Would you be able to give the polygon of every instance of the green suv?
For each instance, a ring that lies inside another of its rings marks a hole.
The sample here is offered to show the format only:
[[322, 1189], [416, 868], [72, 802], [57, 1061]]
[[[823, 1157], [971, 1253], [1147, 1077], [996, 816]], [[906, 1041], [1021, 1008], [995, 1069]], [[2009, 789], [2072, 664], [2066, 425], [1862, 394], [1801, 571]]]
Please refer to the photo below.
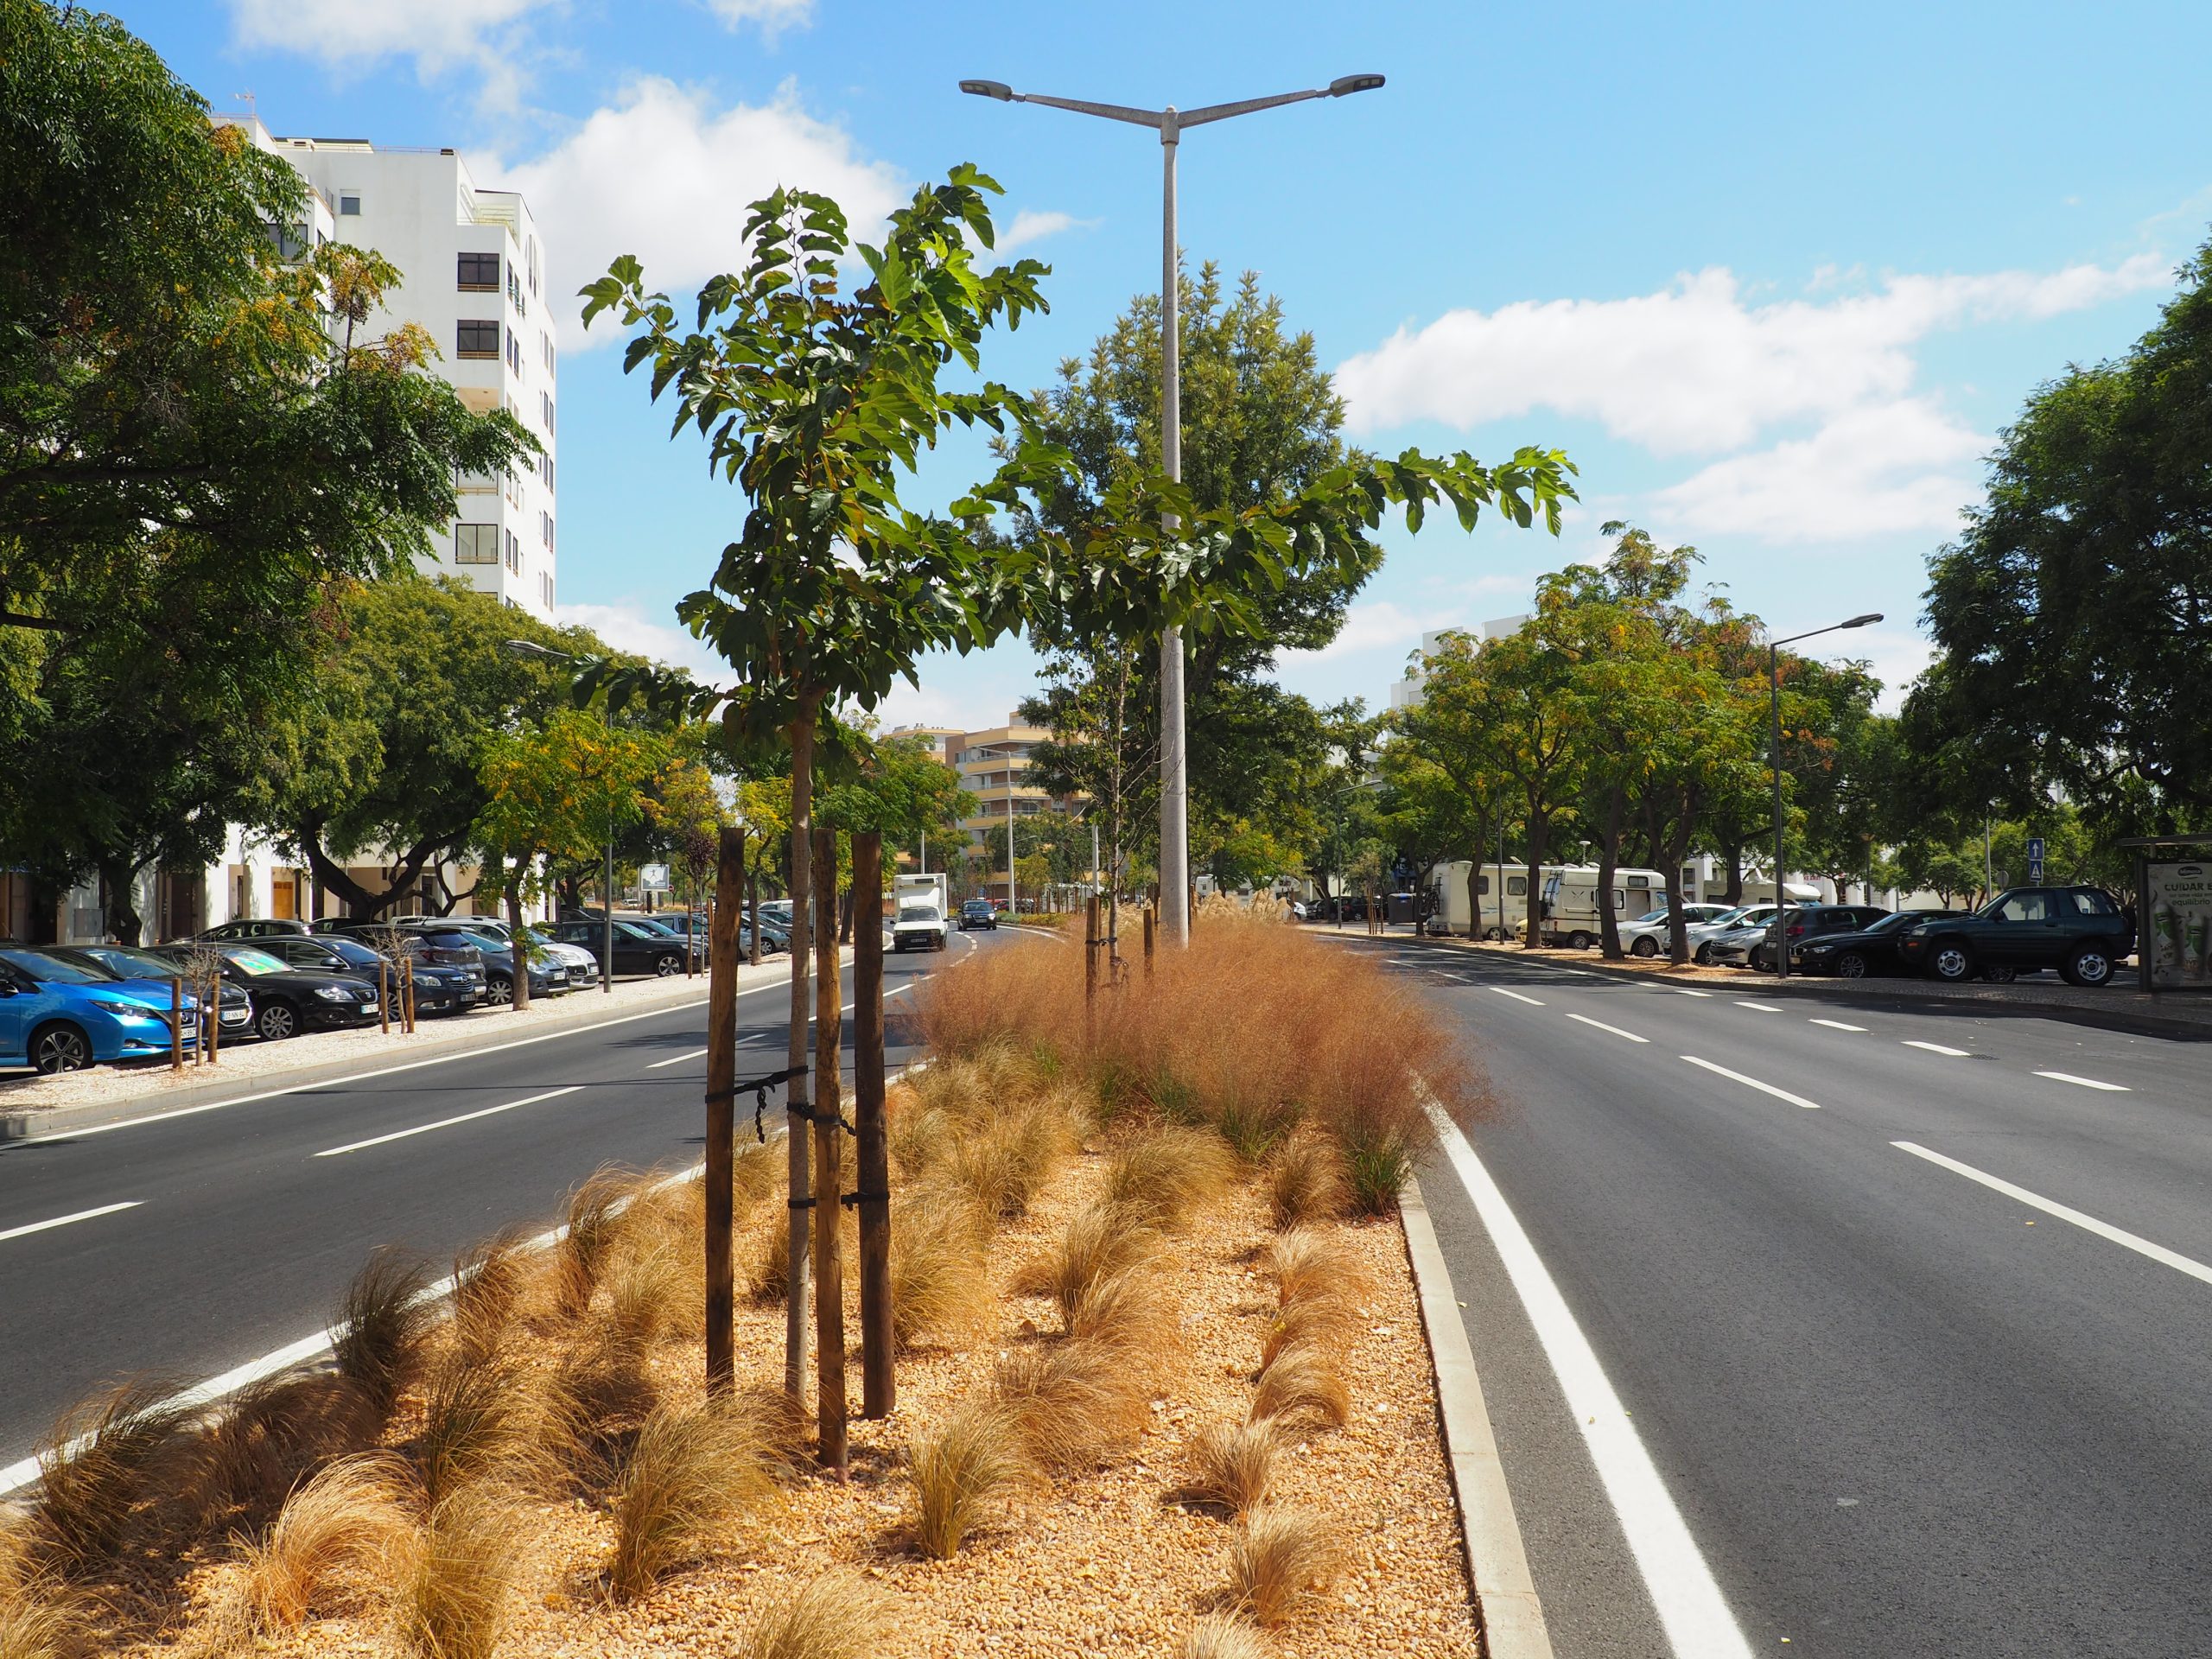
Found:
[[1965, 981], [1979, 972], [2015, 973], [2056, 968], [2069, 983], [2088, 988], [2105, 985], [2134, 948], [2133, 915], [2110, 894], [2092, 886], [2008, 888], [1976, 912], [1932, 916], [1910, 929], [1897, 944], [1897, 955], [1905, 967], [1948, 982]]

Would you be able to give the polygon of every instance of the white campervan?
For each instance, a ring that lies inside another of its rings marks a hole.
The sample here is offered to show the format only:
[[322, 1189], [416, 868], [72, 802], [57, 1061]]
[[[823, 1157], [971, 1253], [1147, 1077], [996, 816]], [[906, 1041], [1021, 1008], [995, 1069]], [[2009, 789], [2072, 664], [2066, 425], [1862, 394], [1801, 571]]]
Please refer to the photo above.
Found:
[[1601, 895], [1599, 886], [1599, 870], [1595, 865], [1560, 867], [1546, 874], [1541, 893], [1543, 942], [1549, 944], [1587, 950], [1602, 938], [1601, 905], [1609, 906], [1617, 924], [1638, 918], [1664, 901], [1665, 876], [1657, 871], [1631, 867], [1617, 867], [1609, 894]]
[[[1514, 928], [1525, 918], [1529, 877], [1526, 865], [1485, 863], [1478, 867], [1465, 860], [1439, 867], [1432, 877], [1431, 931], [1437, 931], [1440, 923], [1453, 935], [1468, 935], [1471, 925], [1477, 937], [1497, 939], [1515, 938]], [[1542, 866], [1538, 883], [1559, 869], [1558, 866]], [[1471, 873], [1476, 882], [1471, 905], [1469, 881]], [[1480, 916], [1475, 914], [1474, 905], [1480, 905]]]

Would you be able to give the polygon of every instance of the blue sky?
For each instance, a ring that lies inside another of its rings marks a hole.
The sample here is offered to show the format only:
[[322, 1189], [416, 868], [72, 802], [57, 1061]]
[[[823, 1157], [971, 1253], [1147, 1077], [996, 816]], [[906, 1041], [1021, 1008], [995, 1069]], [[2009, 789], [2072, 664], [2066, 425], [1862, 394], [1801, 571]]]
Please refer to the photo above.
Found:
[[[1338, 375], [1361, 442], [1504, 454], [1523, 442], [1565, 448], [1581, 467], [1585, 503], [1560, 541], [1504, 528], [1401, 530], [1335, 647], [1281, 665], [1294, 690], [1381, 702], [1421, 631], [1518, 611], [1537, 573], [1602, 551], [1597, 524], [1619, 516], [1697, 548], [1734, 603], [1793, 632], [1868, 608], [1890, 618], [1855, 643], [1897, 687], [1925, 660], [1917, 626], [1924, 563], [1974, 498], [1995, 434], [2038, 381], [2120, 350], [2148, 325], [2212, 215], [2212, 131], [2201, 118], [2212, 7], [2196, 3], [1748, 5], [887, 4], [842, 0], [142, 0], [114, 8], [219, 110], [253, 105], [273, 131], [461, 148], [479, 181], [525, 190], [567, 289], [632, 251], [671, 289], [734, 264], [744, 202], [782, 181], [830, 190], [865, 215], [963, 159], [997, 175], [1023, 251], [1050, 263], [1052, 315], [998, 341], [986, 369], [1014, 385], [1039, 385], [1159, 276], [1159, 147], [1142, 130], [958, 95], [963, 75], [1106, 102], [1195, 106], [1381, 71], [1387, 88], [1199, 130], [1182, 147], [1182, 240], [1190, 258], [1256, 270]], [[605, 323], [586, 338], [569, 323], [560, 384], [561, 601], [624, 645], [684, 657], [671, 606], [706, 577], [741, 509], [621, 372]], [[888, 717], [990, 724], [1028, 687], [1031, 660], [1019, 645], [931, 662]], [[946, 499], [982, 462], [958, 443], [931, 459], [916, 499]]]

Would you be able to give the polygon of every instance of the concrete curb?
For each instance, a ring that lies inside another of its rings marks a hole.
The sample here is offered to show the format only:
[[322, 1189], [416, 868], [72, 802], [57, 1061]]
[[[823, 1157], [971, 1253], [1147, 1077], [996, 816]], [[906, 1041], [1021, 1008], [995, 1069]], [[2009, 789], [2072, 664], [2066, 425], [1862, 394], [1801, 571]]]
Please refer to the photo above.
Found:
[[1437, 1237], [1417, 1180], [1408, 1173], [1401, 1190], [1401, 1212], [1410, 1262], [1433, 1365], [1446, 1452], [1460, 1516], [1463, 1547], [1480, 1616], [1485, 1652], [1490, 1659], [1552, 1659], [1553, 1651], [1484, 1399], [1478, 1373]]

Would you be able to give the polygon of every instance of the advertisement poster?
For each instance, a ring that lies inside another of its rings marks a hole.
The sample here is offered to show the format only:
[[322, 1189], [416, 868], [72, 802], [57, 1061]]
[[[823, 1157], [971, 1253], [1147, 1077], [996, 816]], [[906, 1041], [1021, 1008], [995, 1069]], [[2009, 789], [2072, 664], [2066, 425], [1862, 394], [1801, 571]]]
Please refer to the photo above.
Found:
[[2212, 988], [2212, 860], [2148, 863], [2145, 867], [2143, 948], [2149, 965], [2149, 982], [2153, 989]]

